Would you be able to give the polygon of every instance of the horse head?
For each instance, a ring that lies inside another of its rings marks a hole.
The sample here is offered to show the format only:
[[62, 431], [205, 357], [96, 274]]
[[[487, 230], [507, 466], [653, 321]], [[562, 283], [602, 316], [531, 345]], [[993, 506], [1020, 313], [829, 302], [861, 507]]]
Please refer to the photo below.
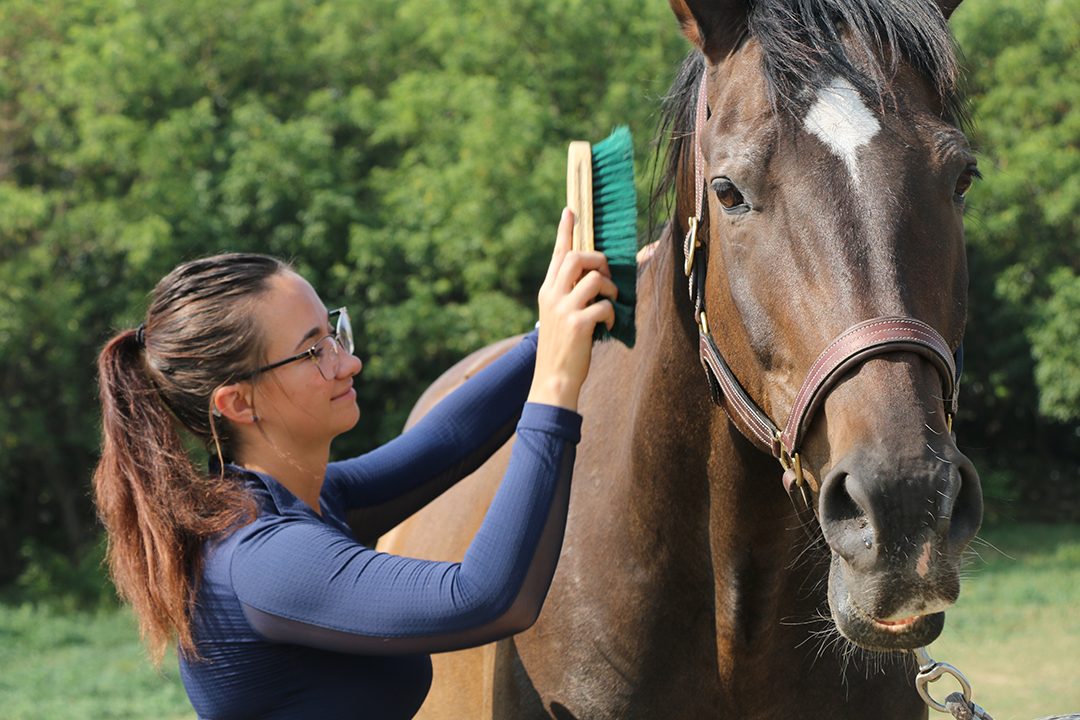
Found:
[[749, 0], [669, 0], [686, 36], [697, 47], [683, 68], [687, 125], [672, 143], [672, 158], [683, 169], [676, 174], [676, 234], [687, 237], [688, 263], [703, 333], [760, 415], [784, 429], [826, 352], [849, 330], [880, 317], [917, 326], [927, 343], [899, 342], [840, 359], [821, 383], [801, 425], [781, 441], [755, 434], [752, 417], [730, 412], [732, 422], [755, 444], [799, 465], [784, 476], [795, 500], [812, 506], [831, 553], [828, 599], [835, 625], [853, 643], [872, 650], [910, 649], [930, 643], [942, 630], [944, 611], [958, 598], [961, 556], [981, 523], [982, 502], [978, 476], [952, 437], [950, 398], [955, 397], [956, 373], [951, 356], [959, 350], [965, 326], [967, 277], [963, 224], [964, 197], [978, 170], [961, 128], [962, 102], [955, 89], [956, 65], [946, 19], [959, 2], [916, 0], [890, 2]]

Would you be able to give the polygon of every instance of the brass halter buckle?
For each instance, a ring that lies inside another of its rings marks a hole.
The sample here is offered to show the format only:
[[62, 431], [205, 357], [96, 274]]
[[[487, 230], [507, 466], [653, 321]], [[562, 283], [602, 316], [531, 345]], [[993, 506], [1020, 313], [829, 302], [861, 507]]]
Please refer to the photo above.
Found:
[[795, 474], [795, 482], [797, 487], [802, 488], [806, 482], [804, 476], [801, 461], [801, 455], [799, 452], [789, 453], [781, 440], [781, 434], [778, 430], [776, 434], [776, 439], [780, 447], [779, 461], [785, 471], [792, 470]]
[[813, 508], [812, 498], [809, 486], [805, 479], [801, 461], [801, 456], [799, 452], [789, 453], [781, 440], [781, 433], [777, 431], [775, 437], [780, 449], [780, 453], [778, 459], [786, 474], [790, 472], [794, 475], [794, 484], [799, 490], [805, 503], [808, 508]]

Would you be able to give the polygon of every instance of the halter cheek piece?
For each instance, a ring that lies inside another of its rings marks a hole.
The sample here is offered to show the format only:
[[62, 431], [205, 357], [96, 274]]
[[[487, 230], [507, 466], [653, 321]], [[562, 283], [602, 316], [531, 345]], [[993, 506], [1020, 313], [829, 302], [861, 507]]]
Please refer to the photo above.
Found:
[[782, 431], [744, 390], [724, 359], [710, 332], [704, 307], [704, 286], [706, 263], [695, 263], [695, 250], [702, 245], [696, 236], [703, 219], [703, 198], [705, 191], [705, 164], [700, 141], [707, 115], [706, 78], [704, 74], [699, 85], [694, 142], [695, 186], [695, 215], [689, 218], [684, 243], [685, 269], [699, 331], [700, 358], [708, 379], [714, 402], [723, 408], [740, 432], [761, 449], [770, 453], [780, 461], [786, 476], [805, 492], [800, 453], [801, 444], [817, 410], [835, 384], [850, 370], [871, 357], [892, 352], [915, 352], [932, 362], [941, 376], [949, 431], [957, 409], [962, 348], [958, 347], [954, 356], [947, 342], [932, 327], [914, 317], [888, 316], [867, 320], [850, 327], [829, 343], [812, 366], [797, 395], [785, 427]]

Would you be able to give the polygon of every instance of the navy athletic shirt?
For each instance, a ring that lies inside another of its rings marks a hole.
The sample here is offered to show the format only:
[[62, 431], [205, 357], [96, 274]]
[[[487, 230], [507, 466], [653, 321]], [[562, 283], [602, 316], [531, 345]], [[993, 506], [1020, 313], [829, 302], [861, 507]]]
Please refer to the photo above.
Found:
[[[320, 498], [321, 517], [270, 476], [230, 466], [231, 471], [243, 474], [261, 506], [257, 520], [208, 545], [192, 618], [199, 661], [179, 659], [187, 694], [200, 718], [218, 720], [240, 718], [411, 719], [423, 702], [431, 683], [430, 653], [475, 646], [522, 631], [535, 621], [555, 570], [565, 526], [571, 473], [582, 420], [577, 413], [551, 406], [525, 403], [535, 362], [536, 333], [462, 385], [402, 436], [368, 454], [329, 465]], [[516, 430], [517, 435], [508, 469], [480, 529], [460, 563], [422, 561], [379, 553], [358, 542], [346, 521], [353, 510], [371, 537], [389, 529], [483, 462]]]

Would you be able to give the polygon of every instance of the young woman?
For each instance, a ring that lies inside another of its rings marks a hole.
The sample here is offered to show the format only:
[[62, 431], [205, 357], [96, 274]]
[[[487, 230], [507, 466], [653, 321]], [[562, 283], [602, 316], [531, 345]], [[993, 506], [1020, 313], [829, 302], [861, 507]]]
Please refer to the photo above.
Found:
[[[109, 562], [117, 587], [135, 609], [143, 636], [159, 660], [167, 644], [178, 639], [184, 685], [200, 718], [411, 718], [423, 702], [432, 678], [428, 654], [486, 643], [528, 628], [539, 613], [559, 556], [580, 419], [576, 412], [578, 393], [589, 369], [594, 325], [613, 322], [614, 287], [603, 254], [570, 252], [571, 215], [564, 210], [551, 263], [539, 295], [540, 326], [520, 344], [456, 390], [403, 436], [364, 456], [329, 464], [329, 443], [359, 419], [353, 384], [362, 362], [354, 357], [347, 310], [328, 312], [312, 287], [280, 261], [260, 255], [225, 255], [183, 264], [158, 283], [144, 325], [114, 336], [99, 356], [103, 414], [103, 455], [94, 479], [97, 506], [109, 534]], [[346, 522], [346, 512], [359, 508], [387, 529], [477, 466], [516, 430], [512, 462], [477, 535], [461, 563], [430, 562], [381, 554], [359, 543]], [[209, 472], [192, 467], [177, 425], [206, 445], [212, 458]]]

